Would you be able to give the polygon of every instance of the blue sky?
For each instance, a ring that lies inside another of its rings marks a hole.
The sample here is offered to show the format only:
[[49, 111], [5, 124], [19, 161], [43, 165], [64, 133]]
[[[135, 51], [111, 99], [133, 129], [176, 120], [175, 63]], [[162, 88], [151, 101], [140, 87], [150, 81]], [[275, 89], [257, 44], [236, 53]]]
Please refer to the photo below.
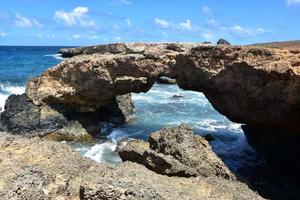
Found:
[[228, 0], [224, 1], [214, 0], [90, 0], [0, 0], [0, 45], [86, 45], [116, 42], [134, 42], [145, 41], [149, 42], [172, 41], [183, 41], [198, 42], [209, 41], [214, 42], [221, 38], [225, 38], [235, 44], [247, 44], [259, 42], [300, 39], [300, 0]]

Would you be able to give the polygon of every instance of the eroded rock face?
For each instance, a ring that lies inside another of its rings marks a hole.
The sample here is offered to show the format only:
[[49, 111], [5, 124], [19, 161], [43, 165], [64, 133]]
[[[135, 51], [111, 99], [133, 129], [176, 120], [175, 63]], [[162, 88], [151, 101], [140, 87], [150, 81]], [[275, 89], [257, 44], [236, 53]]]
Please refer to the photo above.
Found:
[[300, 54], [294, 54], [286, 50], [280, 50], [260, 48], [250, 48], [234, 46], [229, 47], [225, 46], [200, 46], [191, 50], [190, 54], [180, 55], [177, 59], [177, 81], [180, 88], [203, 92], [208, 99], [217, 111], [226, 116], [232, 121], [258, 127], [287, 130], [300, 133], [299, 127], [296, 122], [300, 120], [300, 94], [300, 79], [299, 75], [300, 59]]
[[61, 63], [28, 83], [26, 93], [35, 105], [39, 105], [55, 103], [64, 104], [72, 104], [90, 109], [96, 109], [103, 105], [116, 96], [133, 92], [147, 92], [158, 78], [162, 75], [177, 79], [179, 87], [204, 93], [216, 110], [226, 116], [232, 121], [258, 127], [289, 130], [300, 133], [300, 128], [296, 125], [300, 118], [300, 97], [299, 93], [300, 87], [299, 74], [300, 54], [286, 50], [249, 47], [202, 44], [136, 44], [114, 44], [68, 50], [71, 52], [76, 51], [80, 53], [71, 53], [74, 57], [65, 60]]
[[10, 199], [14, 200], [21, 199], [80, 199], [84, 200], [109, 199], [139, 199], [143, 200], [154, 199], [193, 199], [197, 200], [212, 199], [263, 199], [259, 195], [252, 191], [244, 184], [235, 180], [228, 180], [214, 176], [210, 177], [193, 177], [189, 178], [179, 177], [170, 177], [161, 175], [149, 170], [142, 165], [126, 162], [119, 165], [98, 164], [91, 160], [80, 156], [79, 153], [74, 151], [66, 144], [42, 140], [37, 138], [29, 139], [8, 135], [4, 133], [0, 133], [0, 199]]
[[[176, 74], [174, 70], [176, 56], [187, 51], [192, 48], [195, 44], [180, 44], [176, 45], [164, 44], [132, 44], [131, 48], [144, 48], [144, 51], [139, 51], [127, 50], [125, 51], [97, 50], [91, 52], [98, 52], [93, 54], [83, 51], [84, 55], [80, 55], [65, 60], [55, 67], [47, 71], [40, 76], [31, 80], [27, 85], [26, 93], [33, 101], [37, 105], [58, 103], [59, 104], [73, 104], [82, 107], [86, 107], [90, 109], [97, 109], [105, 104], [109, 101], [117, 96], [133, 92], [147, 92], [155, 82], [159, 76], [165, 75], [173, 78]], [[117, 49], [120, 45], [127, 49], [129, 44], [114, 44]], [[110, 45], [112, 48], [114, 45]], [[102, 48], [106, 49], [106, 46]]]
[[119, 154], [123, 161], [137, 162], [158, 173], [171, 176], [193, 177], [200, 176], [208, 177], [215, 176], [221, 177], [227, 179], [235, 179], [235, 177], [224, 164], [219, 157], [217, 157], [206, 140], [200, 136], [194, 134], [192, 128], [187, 125], [183, 124], [181, 126], [173, 128], [166, 128], [152, 134], [149, 138], [149, 144], [142, 141], [127, 141], [120, 143], [118, 150]]
[[117, 124], [121, 124], [133, 120], [134, 116], [134, 106], [130, 95], [117, 96], [113, 101], [95, 111], [82, 110], [75, 107], [56, 104], [44, 105], [36, 106], [26, 94], [21, 95], [11, 95], [6, 102], [5, 111], [1, 113], [0, 128], [13, 134], [19, 134], [29, 136], [36, 136], [45, 137], [52, 140], [63, 141], [91, 141], [101, 133], [100, 122], [105, 121]]

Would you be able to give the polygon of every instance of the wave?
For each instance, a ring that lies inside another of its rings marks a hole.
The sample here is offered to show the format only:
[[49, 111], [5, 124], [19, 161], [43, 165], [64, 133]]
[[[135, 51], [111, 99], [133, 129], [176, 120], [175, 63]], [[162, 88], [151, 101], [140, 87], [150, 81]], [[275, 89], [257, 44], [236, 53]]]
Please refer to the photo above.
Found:
[[8, 97], [13, 94], [23, 94], [25, 91], [25, 86], [15, 86], [8, 83], [9, 84], [1, 84], [0, 82], [0, 106], [3, 110], [4, 108], [5, 102]]
[[117, 164], [122, 162], [121, 159], [116, 151], [117, 146], [118, 142], [119, 141], [127, 137], [126, 133], [120, 130], [116, 129], [111, 134], [107, 136], [108, 141], [105, 142], [101, 144], [97, 144], [92, 147], [87, 151], [84, 154], [84, 156], [92, 159], [99, 163], [113, 163]]
[[47, 55], [43, 55], [47, 57], [52, 57], [58, 60], [63, 60], [64, 59], [61, 54], [51, 54]]

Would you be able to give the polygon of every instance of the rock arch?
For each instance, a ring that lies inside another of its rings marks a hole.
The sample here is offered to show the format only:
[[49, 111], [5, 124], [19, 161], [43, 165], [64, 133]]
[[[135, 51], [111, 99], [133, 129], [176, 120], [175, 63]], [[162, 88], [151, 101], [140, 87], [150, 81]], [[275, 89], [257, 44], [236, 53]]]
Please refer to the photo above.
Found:
[[[263, 141], [270, 136], [275, 138], [285, 132], [289, 132], [289, 135], [297, 136], [297, 143], [300, 132], [300, 128], [297, 123], [300, 119], [300, 52], [295, 50], [271, 49], [254, 47], [185, 43], [160, 43], [154, 44], [138, 43], [120, 44], [113, 44], [71, 49], [64, 49], [60, 51], [65, 57], [70, 57], [27, 83], [26, 94], [35, 106], [60, 105], [74, 108], [80, 112], [96, 112], [99, 108], [107, 106], [118, 96], [134, 92], [147, 92], [161, 75], [176, 78], [179, 88], [203, 92], [215, 109], [232, 121], [248, 125], [243, 130], [263, 130], [268, 133], [263, 138], [255, 137], [251, 139], [254, 145]], [[253, 131], [246, 131], [247, 135], [254, 136]], [[285, 146], [290, 146], [290, 142], [286, 142]]]

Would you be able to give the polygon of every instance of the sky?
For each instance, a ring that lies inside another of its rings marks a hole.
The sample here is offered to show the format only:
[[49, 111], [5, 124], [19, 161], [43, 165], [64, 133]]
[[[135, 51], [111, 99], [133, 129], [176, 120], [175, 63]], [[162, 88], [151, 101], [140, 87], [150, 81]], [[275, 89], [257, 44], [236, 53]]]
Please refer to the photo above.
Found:
[[63, 0], [0, 0], [0, 45], [23, 45], [54, 46], [76, 46], [118, 42], [158, 42], [169, 41], [192, 42], [214, 42], [223, 37], [234, 44], [249, 44], [261, 42], [292, 40], [300, 40], [300, 0], [199, 0]]

